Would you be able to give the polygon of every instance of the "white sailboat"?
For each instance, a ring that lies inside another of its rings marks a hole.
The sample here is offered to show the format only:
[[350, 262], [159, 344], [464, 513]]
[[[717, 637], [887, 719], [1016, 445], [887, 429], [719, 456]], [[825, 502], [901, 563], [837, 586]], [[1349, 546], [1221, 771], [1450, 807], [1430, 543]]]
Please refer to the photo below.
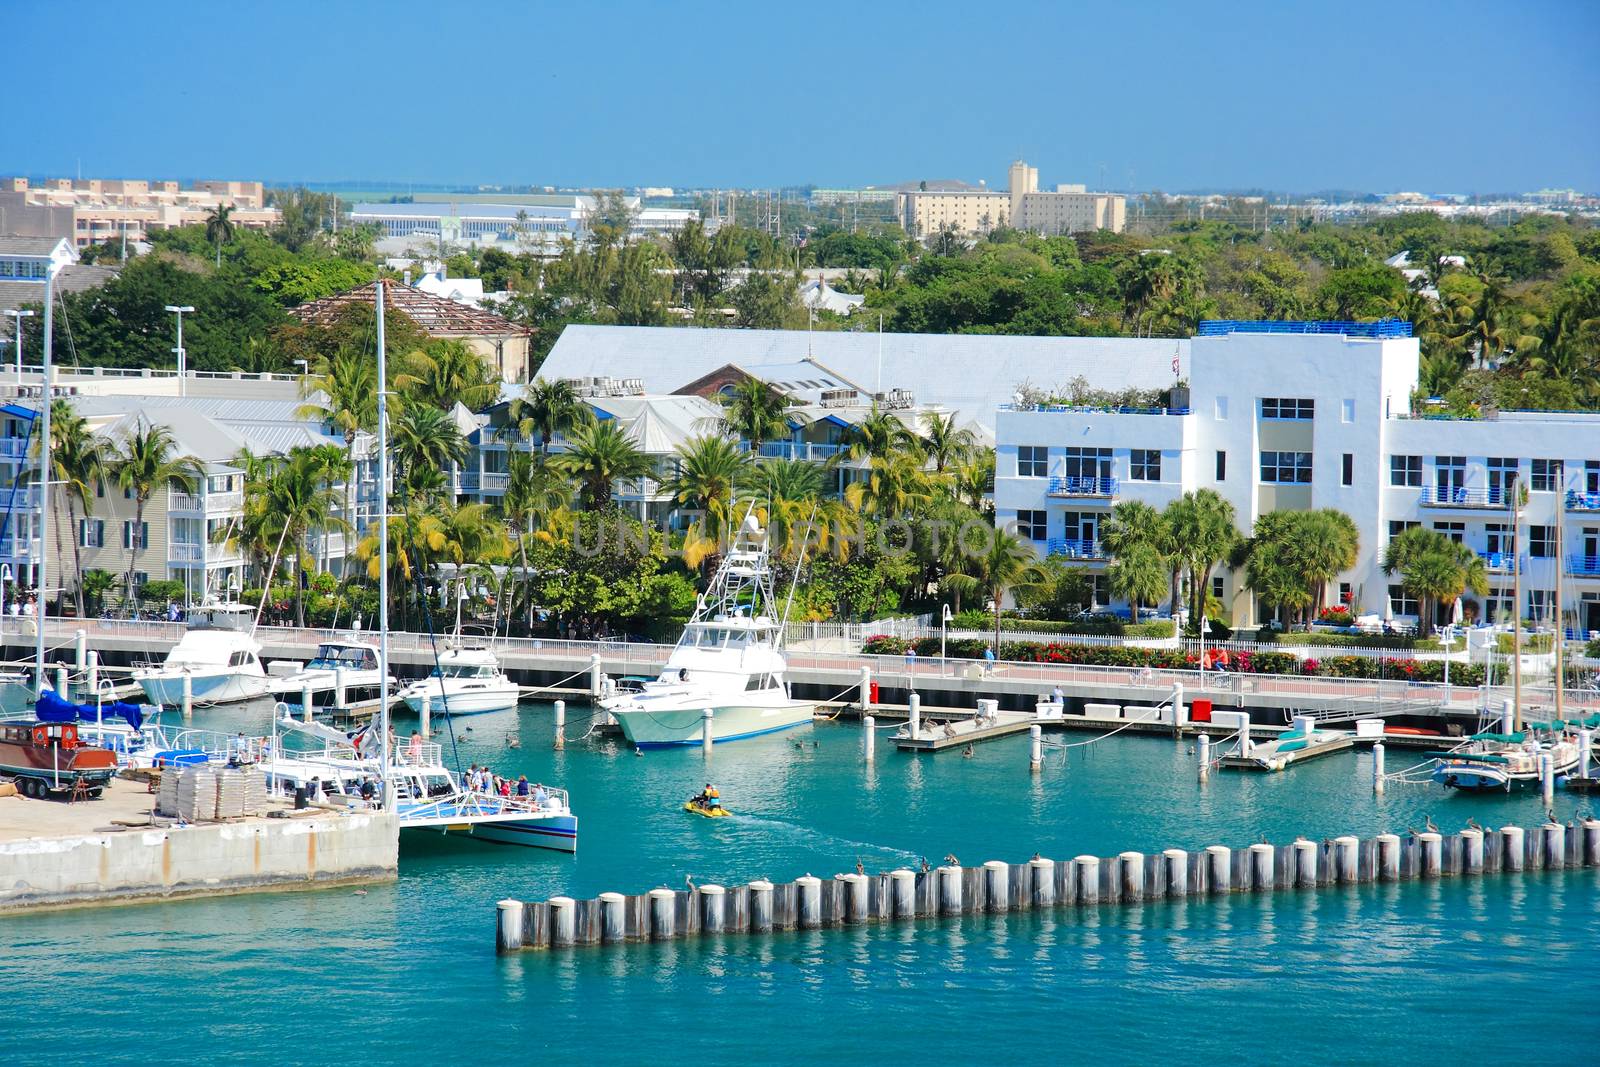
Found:
[[659, 677], [642, 685], [638, 691], [612, 694], [600, 700], [600, 709], [611, 714], [631, 743], [640, 748], [703, 744], [708, 729], [713, 743], [734, 741], [811, 724], [816, 703], [791, 697], [784, 677], [783, 622], [776, 614], [767, 537], [752, 513], [748, 514]]

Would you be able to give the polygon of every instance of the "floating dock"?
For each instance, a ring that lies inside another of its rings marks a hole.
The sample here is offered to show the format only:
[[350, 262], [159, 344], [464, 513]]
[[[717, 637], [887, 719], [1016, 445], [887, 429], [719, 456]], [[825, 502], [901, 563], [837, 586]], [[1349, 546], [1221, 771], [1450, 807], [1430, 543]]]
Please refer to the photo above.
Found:
[[1248, 752], [1235, 752], [1222, 755], [1217, 760], [1217, 766], [1221, 769], [1273, 772], [1285, 771], [1292, 766], [1355, 747], [1355, 737], [1349, 734], [1329, 731], [1318, 731], [1309, 738], [1291, 731], [1271, 741], [1252, 743]]
[[1392, 882], [1531, 870], [1600, 866], [1600, 819], [1577, 823], [1440, 833], [1384, 834], [1365, 840], [1349, 835], [1322, 841], [1299, 839], [1281, 847], [1260, 842], [1239, 850], [1217, 845], [1194, 852], [1174, 848], [1153, 854], [1129, 851], [1107, 858], [1086, 855], [1061, 861], [1037, 857], [1021, 864], [994, 860], [973, 868], [951, 863], [934, 869], [838, 874], [827, 880], [807, 874], [783, 885], [761, 880], [738, 886], [703, 885], [687, 890], [656, 889], [644, 894], [603, 893], [591, 900], [557, 895], [544, 902], [498, 901], [494, 939], [499, 952], [682, 939], [702, 936], [767, 935], [776, 931], [880, 923], [902, 923], [911, 931], [919, 919], [1022, 910], [1128, 904], [1239, 893], [1284, 892], [1375, 881]]
[[1027, 731], [1040, 720], [1036, 714], [1014, 711], [999, 711], [994, 701], [980, 701], [976, 713], [952, 709], [927, 709], [962, 716], [939, 723], [923, 720], [919, 697], [913, 695], [906, 725], [890, 738], [901, 751], [932, 753], [998, 739]]

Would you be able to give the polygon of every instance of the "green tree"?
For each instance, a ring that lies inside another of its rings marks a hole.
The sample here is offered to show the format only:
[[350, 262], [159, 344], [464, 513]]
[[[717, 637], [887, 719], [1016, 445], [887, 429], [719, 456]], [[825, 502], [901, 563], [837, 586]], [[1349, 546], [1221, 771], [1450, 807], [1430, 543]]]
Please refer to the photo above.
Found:
[[726, 437], [718, 435], [693, 437], [678, 448], [677, 470], [662, 486], [679, 505], [701, 512], [691, 531], [689, 540], [719, 545], [734, 521], [733, 506], [735, 490], [750, 462], [749, 455]]
[[401, 371], [395, 378], [395, 386], [410, 402], [427, 404], [448, 412], [458, 402], [474, 412], [492, 405], [499, 397], [500, 383], [485, 361], [463, 341], [455, 338], [430, 341], [425, 348], [411, 351], [403, 358]]
[[578, 481], [580, 500], [585, 511], [599, 511], [610, 503], [614, 481], [645, 476], [651, 472], [651, 462], [616, 424], [615, 420], [604, 420], [581, 426], [569, 434], [567, 451], [554, 459], [557, 465]]
[[1240, 538], [1234, 523], [1235, 512], [1232, 504], [1213, 490], [1203, 489], [1186, 493], [1167, 507], [1164, 513], [1176, 555], [1183, 563], [1188, 575], [1191, 601], [1190, 625], [1196, 628], [1201, 626], [1212, 570], [1218, 563], [1228, 558]]
[[754, 376], [745, 376], [720, 398], [723, 406], [722, 423], [727, 431], [748, 442], [753, 453], [759, 454], [762, 443], [780, 437], [788, 432], [787, 410], [791, 405], [789, 399]]
[[395, 464], [394, 477], [397, 484], [403, 484], [411, 496], [426, 500], [435, 497], [444, 484], [442, 475], [446, 469], [464, 464], [470, 452], [470, 446], [449, 413], [425, 404], [407, 403], [391, 421], [389, 448]]
[[982, 550], [970, 554], [962, 573], [949, 575], [946, 580], [952, 588], [987, 596], [992, 600], [994, 623], [994, 647], [998, 655], [1000, 645], [1002, 605], [1006, 594], [1035, 585], [1044, 580], [1044, 575], [1037, 563], [1031, 545], [1012, 534], [1002, 530], [995, 530]]
[[531, 440], [537, 437], [540, 454], [548, 454], [551, 440], [557, 434], [570, 433], [595, 421], [592, 409], [578, 394], [570, 381], [536, 379], [525, 388], [523, 394], [510, 401], [507, 413], [508, 423], [521, 436]]
[[[75, 596], [77, 612], [80, 619], [85, 613], [84, 590], [84, 572], [81, 549], [82, 538], [77, 534], [80, 514], [86, 519], [93, 514], [95, 489], [106, 475], [106, 442], [90, 429], [87, 420], [74, 411], [69, 401], [63, 398], [52, 401], [52, 452], [53, 478], [64, 491], [51, 496], [54, 505], [65, 496], [68, 512], [68, 533], [71, 537], [76, 575]], [[59, 521], [55, 526], [58, 540], [61, 532]]]
[[1108, 584], [1113, 595], [1126, 599], [1130, 605], [1130, 619], [1136, 623], [1139, 619], [1139, 609], [1142, 605], [1155, 603], [1168, 589], [1169, 571], [1165, 557], [1150, 543], [1142, 542], [1134, 545], [1124, 553], [1114, 558], [1107, 567]]
[[1488, 577], [1486, 563], [1477, 553], [1437, 531], [1421, 527], [1412, 527], [1392, 539], [1383, 556], [1382, 569], [1386, 576], [1400, 575], [1402, 587], [1419, 601], [1419, 632], [1425, 636], [1432, 632], [1434, 611], [1437, 605], [1451, 601], [1469, 590], [1481, 596], [1488, 592]]
[[105, 469], [117, 486], [130, 493], [135, 503], [132, 543], [125, 579], [124, 599], [127, 604], [133, 604], [133, 581], [143, 547], [141, 534], [147, 504], [156, 491], [171, 487], [186, 493], [195, 493], [203, 477], [203, 470], [198, 460], [192, 456], [180, 453], [173, 433], [167, 426], [151, 423], [140, 417], [115, 445]]
[[219, 204], [206, 216], [205, 225], [206, 238], [216, 246], [216, 266], [220, 270], [222, 245], [232, 239], [235, 226], [231, 218], [234, 208], [230, 205]]
[[957, 426], [958, 412], [951, 412], [944, 415], [932, 412], [924, 422], [921, 437], [922, 451], [933, 464], [936, 473], [943, 474], [948, 467], [967, 458], [978, 445], [977, 437], [972, 429]]

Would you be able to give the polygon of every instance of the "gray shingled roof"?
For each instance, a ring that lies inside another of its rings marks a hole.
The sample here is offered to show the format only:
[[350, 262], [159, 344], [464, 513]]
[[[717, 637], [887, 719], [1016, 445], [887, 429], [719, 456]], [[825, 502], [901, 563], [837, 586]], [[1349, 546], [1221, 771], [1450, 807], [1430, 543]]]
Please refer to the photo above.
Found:
[[60, 237], [39, 237], [8, 234], [0, 234], [0, 255], [48, 256], [52, 253], [64, 238]]

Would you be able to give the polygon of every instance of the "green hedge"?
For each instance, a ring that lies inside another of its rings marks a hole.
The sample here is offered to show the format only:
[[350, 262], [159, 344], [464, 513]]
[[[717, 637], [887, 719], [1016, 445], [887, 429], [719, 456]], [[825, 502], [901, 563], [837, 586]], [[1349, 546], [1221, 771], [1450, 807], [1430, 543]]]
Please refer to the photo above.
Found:
[[[1443, 680], [1443, 662], [1395, 658], [1378, 658], [1348, 655], [1301, 659], [1288, 652], [1230, 652], [1228, 671], [1234, 673], [1304, 675], [1439, 682]], [[1161, 669], [1197, 669], [1200, 661], [1196, 653], [1165, 649], [1010, 641], [1003, 641], [996, 653], [1000, 660], [1138, 668], [1146, 666]], [[938, 657], [940, 640], [936, 637], [909, 639], [880, 635], [868, 639], [862, 651], [875, 655], [903, 655], [913, 647], [919, 656]], [[961, 659], [981, 659], [990, 643], [973, 638], [948, 641], [947, 657]], [[1452, 664], [1451, 683], [1474, 687], [1483, 683], [1483, 668], [1479, 665]]]
[[[1091, 636], [1170, 637], [1174, 632], [1172, 620], [1155, 620], [1134, 624], [1117, 621], [1086, 622], [1024, 618], [1008, 614], [1001, 617], [1001, 633], [1013, 632]], [[953, 617], [951, 624], [955, 628], [993, 632], [994, 616], [985, 612], [964, 611]]]

